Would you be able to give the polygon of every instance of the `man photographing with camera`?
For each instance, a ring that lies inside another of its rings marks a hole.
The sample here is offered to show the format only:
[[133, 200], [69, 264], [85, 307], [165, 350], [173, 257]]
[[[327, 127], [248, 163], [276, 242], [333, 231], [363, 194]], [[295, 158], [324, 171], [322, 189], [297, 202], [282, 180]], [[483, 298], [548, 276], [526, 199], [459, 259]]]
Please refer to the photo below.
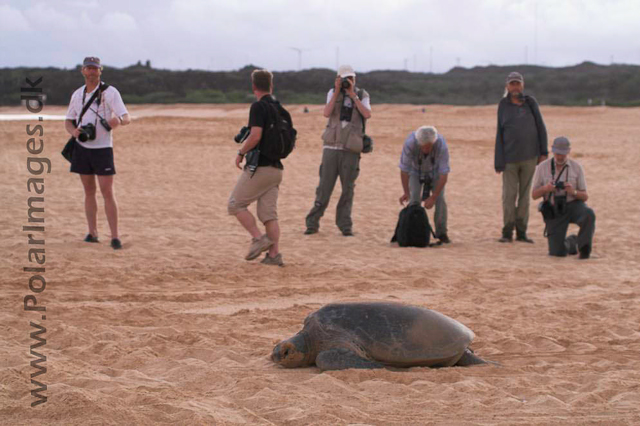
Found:
[[370, 95], [365, 90], [356, 88], [356, 75], [352, 67], [348, 65], [344, 65], [339, 68], [333, 87], [327, 94], [327, 100], [323, 113], [329, 120], [322, 136], [323, 144], [323, 151], [320, 169], [320, 181], [316, 191], [316, 196], [314, 205], [306, 217], [306, 235], [318, 233], [320, 220], [329, 203], [330, 198], [338, 176], [342, 186], [342, 193], [337, 206], [336, 223], [344, 236], [353, 236], [351, 213], [353, 202], [355, 182], [359, 174], [360, 153], [366, 152], [364, 144], [366, 120], [371, 117]]
[[[280, 160], [288, 155], [293, 146], [284, 146], [279, 149], [272, 149], [285, 138], [280, 132], [273, 138], [273, 129], [283, 130], [295, 140], [295, 130], [293, 130], [291, 116], [272, 96], [273, 84], [273, 74], [266, 70], [254, 70], [251, 75], [253, 92], [257, 100], [251, 105], [248, 126], [244, 127], [234, 139], [238, 143], [242, 143], [236, 155], [235, 164], [238, 169], [246, 158], [245, 166], [228, 200], [228, 214], [234, 215], [251, 236], [252, 240], [246, 260], [252, 260], [260, 256], [261, 252], [268, 251], [261, 263], [268, 265], [285, 266], [279, 249], [280, 231], [277, 212], [277, 203], [279, 188], [283, 174], [283, 166]], [[257, 217], [265, 226], [266, 233], [262, 234], [258, 227], [254, 216], [247, 208], [253, 201], [257, 201]], [[284, 156], [277, 153], [285, 151]]]
[[[545, 160], [537, 166], [533, 184], [532, 199], [544, 198], [540, 208], [545, 222], [550, 255], [563, 257], [569, 254], [579, 254], [579, 259], [586, 259], [590, 257], [593, 237], [595, 230], [595, 212], [584, 203], [588, 200], [587, 188], [583, 167], [574, 160], [568, 158], [571, 148], [569, 140], [565, 137], [559, 137], [554, 140], [552, 148], [553, 158]], [[570, 223], [576, 223], [580, 229], [577, 237], [572, 235], [566, 239], [567, 230]]]
[[83, 185], [85, 196], [85, 210], [88, 226], [88, 233], [83, 241], [98, 243], [97, 219], [96, 176], [104, 201], [105, 211], [111, 234], [111, 248], [116, 249], [123, 248], [118, 233], [118, 207], [113, 188], [115, 171], [112, 131], [122, 125], [127, 125], [131, 122], [128, 112], [117, 89], [101, 82], [102, 66], [98, 57], [86, 57], [83, 62], [81, 72], [85, 80], [85, 85], [76, 90], [72, 95], [65, 121], [65, 129], [75, 140], [71, 162], [70, 172], [79, 174]]

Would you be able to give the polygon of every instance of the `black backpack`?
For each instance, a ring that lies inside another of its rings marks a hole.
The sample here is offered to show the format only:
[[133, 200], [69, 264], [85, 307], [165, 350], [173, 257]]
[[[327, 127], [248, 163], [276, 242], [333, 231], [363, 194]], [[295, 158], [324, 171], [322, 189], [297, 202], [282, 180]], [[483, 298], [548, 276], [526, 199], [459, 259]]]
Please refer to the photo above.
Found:
[[428, 217], [425, 208], [419, 204], [413, 203], [401, 210], [395, 233], [390, 242], [398, 242], [400, 247], [425, 247], [429, 246], [431, 234], [435, 235], [430, 225]]
[[290, 114], [282, 107], [278, 101], [264, 101], [268, 112], [269, 118], [268, 124], [263, 131], [263, 136], [260, 145], [260, 154], [271, 160], [276, 161], [286, 158], [293, 150], [295, 146], [297, 131], [293, 128]]

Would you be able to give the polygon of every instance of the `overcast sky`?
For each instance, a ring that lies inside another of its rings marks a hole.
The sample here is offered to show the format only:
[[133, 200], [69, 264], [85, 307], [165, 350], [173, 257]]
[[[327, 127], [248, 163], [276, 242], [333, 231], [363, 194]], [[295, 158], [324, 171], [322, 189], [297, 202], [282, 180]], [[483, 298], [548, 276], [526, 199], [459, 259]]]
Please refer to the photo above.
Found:
[[640, 64], [640, 0], [486, 0], [424, 1], [242, 0], [0, 0], [0, 67], [31, 66], [51, 66], [72, 68], [88, 55], [100, 56], [104, 65], [122, 67], [149, 59], [155, 68], [183, 69], [234, 70], [251, 63], [277, 71], [298, 70], [300, 54], [291, 48], [301, 49], [301, 68], [336, 68], [337, 62], [351, 64], [358, 71], [389, 69], [442, 73], [455, 66], [530, 64], [553, 66], [573, 65], [587, 60], [602, 64], [619, 63]]

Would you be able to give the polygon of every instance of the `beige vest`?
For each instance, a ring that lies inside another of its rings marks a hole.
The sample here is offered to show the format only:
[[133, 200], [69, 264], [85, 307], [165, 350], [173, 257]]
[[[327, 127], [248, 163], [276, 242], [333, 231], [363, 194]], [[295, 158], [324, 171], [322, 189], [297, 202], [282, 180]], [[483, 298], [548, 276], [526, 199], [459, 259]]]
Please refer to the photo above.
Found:
[[[346, 150], [358, 153], [362, 152], [363, 142], [363, 118], [355, 105], [353, 113], [351, 117], [351, 121], [343, 128], [340, 119], [340, 113], [344, 99], [345, 94], [339, 93], [332, 112], [328, 120], [327, 126], [322, 136], [324, 142], [324, 146], [328, 146]], [[360, 99], [361, 99], [370, 96], [363, 88]], [[358, 88], [355, 92], [358, 93]]]

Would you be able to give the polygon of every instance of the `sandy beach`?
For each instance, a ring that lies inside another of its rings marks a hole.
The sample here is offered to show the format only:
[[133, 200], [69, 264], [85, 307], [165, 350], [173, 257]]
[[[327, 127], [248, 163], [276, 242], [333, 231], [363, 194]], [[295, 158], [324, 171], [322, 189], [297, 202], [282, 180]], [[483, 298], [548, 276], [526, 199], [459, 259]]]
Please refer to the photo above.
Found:
[[[287, 160], [278, 201], [284, 269], [244, 260], [250, 237], [227, 211], [227, 200], [240, 172], [233, 164], [237, 147], [232, 138], [247, 121], [249, 105], [129, 105], [134, 123], [115, 132], [116, 185], [124, 250], [112, 251], [100, 195], [98, 221], [101, 244], [83, 243], [86, 228], [81, 181], [59, 153], [68, 138], [60, 121], [43, 121], [45, 150], [37, 156], [51, 160], [51, 172], [44, 175], [44, 208], [46, 261], [46, 289], [38, 294], [29, 289], [29, 251], [27, 225], [28, 180], [26, 127], [38, 121], [0, 121], [0, 389], [0, 425], [232, 425], [236, 424], [503, 425], [640, 425], [640, 231], [638, 166], [640, 159], [640, 109], [542, 107], [550, 139], [563, 134], [572, 140], [572, 158], [584, 165], [590, 198], [597, 220], [592, 259], [549, 258], [542, 219], [532, 201], [528, 233], [536, 244], [497, 243], [502, 226], [501, 179], [493, 170], [496, 106], [478, 107], [439, 106], [375, 105], [366, 131], [375, 139], [375, 152], [362, 157], [353, 210], [355, 237], [345, 239], [335, 225], [335, 207], [341, 190], [338, 183], [317, 235], [304, 236], [304, 218], [313, 203], [321, 155], [322, 106], [288, 105], [300, 137], [296, 149]], [[503, 365], [466, 368], [387, 370], [352, 370], [320, 373], [317, 368], [283, 369], [269, 359], [274, 344], [298, 331], [307, 315], [327, 303], [338, 301], [395, 301], [435, 309], [465, 324], [477, 334], [471, 348], [480, 356]], [[425, 249], [400, 248], [389, 243], [397, 221], [401, 191], [398, 162], [405, 135], [422, 124], [434, 124], [449, 142], [452, 169], [446, 189], [451, 245]], [[33, 350], [46, 356], [46, 372], [34, 378], [47, 386], [47, 402], [33, 407], [30, 346], [38, 342], [29, 334], [37, 330], [30, 322], [46, 327], [46, 343]], [[23, 301], [30, 294], [47, 311], [25, 311]], [[42, 114], [64, 114], [67, 107], [45, 107]], [[25, 114], [27, 109], [2, 107], [0, 114]]]

